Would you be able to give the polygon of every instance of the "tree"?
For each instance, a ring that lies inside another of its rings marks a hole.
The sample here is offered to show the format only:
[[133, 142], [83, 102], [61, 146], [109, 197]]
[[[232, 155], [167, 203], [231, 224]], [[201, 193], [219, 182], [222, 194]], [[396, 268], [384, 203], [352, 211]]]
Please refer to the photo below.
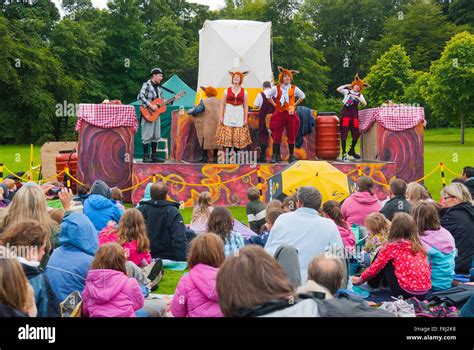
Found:
[[412, 83], [406, 86], [403, 101], [405, 103], [416, 106], [424, 107], [425, 117], [428, 122], [428, 127], [445, 127], [449, 125], [443, 123], [443, 121], [437, 120], [433, 118], [431, 111], [431, 106], [427, 100], [429, 93], [428, 91], [429, 87], [429, 81], [431, 77], [430, 73], [425, 71], [414, 71], [410, 79]]
[[374, 44], [375, 49], [371, 61], [372, 64], [381, 54], [394, 45], [398, 44], [404, 47], [411, 58], [413, 68], [417, 70], [425, 70], [429, 69], [431, 62], [439, 58], [445, 44], [460, 28], [449, 22], [442, 12], [441, 6], [437, 3], [420, 1], [409, 4], [406, 11], [401, 11], [392, 17], [388, 18], [384, 26], [382, 37], [379, 41]]
[[171, 17], [162, 17], [152, 25], [148, 33], [147, 39], [143, 42], [142, 47], [143, 59], [147, 62], [149, 67], [158, 66], [163, 69], [164, 73], [168, 77], [176, 73], [179, 74], [187, 63], [187, 48], [183, 33], [183, 29], [177, 25]]
[[78, 86], [78, 90], [76, 94], [79, 100], [68, 102], [73, 103], [85, 102], [96, 103], [101, 101], [105, 98], [106, 90], [100, 78], [101, 60], [105, 45], [103, 34], [92, 31], [86, 21], [74, 21], [70, 19], [64, 19], [58, 23], [50, 34], [50, 38], [52, 46], [52, 51], [58, 58], [62, 62], [66, 72]]
[[396, 1], [388, 0], [372, 0], [356, 1], [334, 0], [307, 0], [301, 10], [304, 21], [312, 24], [312, 36], [315, 49], [321, 50], [331, 68], [330, 77], [331, 83], [329, 87], [332, 95], [336, 94], [336, 87], [352, 80], [355, 74], [359, 73], [362, 77], [366, 75], [370, 66], [369, 59], [372, 55], [371, 48], [373, 42], [379, 39], [382, 32], [385, 18], [405, 8], [407, 0]]
[[410, 59], [405, 50], [401, 45], [394, 45], [384, 54], [377, 60], [376, 64], [371, 67], [369, 73], [366, 78], [366, 82], [371, 85], [365, 94], [370, 105], [377, 106], [388, 100], [392, 100], [396, 102], [401, 102], [405, 94], [405, 88], [411, 83], [410, 79], [413, 73], [411, 67]]
[[474, 2], [471, 0], [452, 0], [447, 3], [449, 4], [447, 14], [450, 21], [457, 25], [469, 24], [471, 28], [474, 28]]
[[[142, 83], [149, 75], [149, 68], [145, 63], [140, 49], [145, 35], [145, 26], [142, 22], [140, 15], [141, 15], [137, 0], [112, 0], [108, 4], [110, 14], [104, 19], [105, 31], [105, 48], [102, 58], [102, 80], [107, 89], [107, 97], [111, 99], [120, 99], [128, 102], [135, 99]], [[160, 50], [157, 46], [156, 51]]]
[[474, 35], [468, 32], [462, 32], [454, 36], [447, 44], [438, 61], [434, 62], [430, 68], [431, 78], [429, 81], [429, 87], [428, 102], [432, 105], [434, 114], [441, 118], [459, 118], [460, 130], [460, 143], [464, 145], [464, 131], [466, 123], [474, 121], [474, 93], [472, 87], [474, 84]]

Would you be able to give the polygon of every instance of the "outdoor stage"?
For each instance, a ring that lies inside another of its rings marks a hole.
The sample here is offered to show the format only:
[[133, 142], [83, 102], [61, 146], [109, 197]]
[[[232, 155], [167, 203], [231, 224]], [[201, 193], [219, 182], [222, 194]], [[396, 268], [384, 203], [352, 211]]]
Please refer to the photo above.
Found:
[[[141, 200], [147, 183], [152, 182], [154, 176], [156, 181], [162, 181], [168, 186], [169, 196], [186, 207], [191, 207], [201, 191], [207, 191], [211, 193], [213, 205], [221, 205], [225, 206], [244, 205], [248, 202], [246, 195], [247, 189], [251, 186], [256, 186], [259, 182], [259, 173], [262, 186], [262, 193], [266, 193], [267, 185], [266, 180], [287, 166], [287, 162], [272, 164], [265, 163], [255, 166], [249, 165], [223, 164], [188, 163], [181, 161], [171, 161], [164, 163], [149, 163], [135, 162], [133, 166], [132, 181], [134, 185], [142, 183], [132, 191], [132, 201], [135, 205]], [[388, 193], [386, 187], [392, 178], [396, 177], [396, 166], [395, 162], [363, 161], [352, 162], [328, 161], [334, 166], [356, 181], [360, 171], [365, 175], [372, 177], [377, 182], [375, 191], [379, 199], [384, 200]]]
[[[247, 204], [246, 192], [248, 188], [259, 184], [264, 194], [267, 190], [266, 180], [283, 169], [288, 163], [250, 165], [255, 161], [246, 161], [246, 165], [232, 164], [204, 164], [196, 161], [202, 157], [203, 152], [199, 145], [193, 120], [185, 111], [173, 110], [170, 116], [170, 160], [164, 163], [142, 163], [140, 158], [133, 160], [134, 150], [134, 136], [139, 126], [134, 106], [122, 105], [86, 105], [80, 105], [80, 115], [76, 128], [79, 132], [78, 161], [78, 179], [87, 184], [91, 184], [98, 179], [104, 180], [111, 187], [115, 186], [124, 190], [124, 201], [131, 201], [135, 204], [141, 200], [147, 183], [160, 180], [168, 185], [170, 198], [181, 203], [186, 207], [192, 206], [200, 192], [207, 190], [211, 193], [213, 204], [227, 206]], [[423, 140], [424, 114], [422, 109], [409, 107], [389, 107], [361, 111], [362, 147], [364, 160], [344, 162], [336, 160], [328, 162], [349, 176], [355, 182], [360, 175], [370, 176], [376, 182], [376, 193], [379, 199], [384, 200], [388, 194], [388, 185], [393, 178], [401, 178], [407, 181], [421, 181], [420, 174], [424, 174], [423, 163]], [[302, 160], [316, 161], [316, 145], [317, 133], [314, 126], [309, 134], [303, 135], [301, 146], [295, 150], [295, 155]], [[252, 142], [246, 150], [256, 156], [260, 151], [257, 114], [253, 111], [249, 116], [249, 126]], [[284, 133], [282, 145], [282, 156], [285, 160], [288, 155], [288, 147]], [[270, 158], [271, 140], [265, 157]], [[267, 115], [267, 126], [270, 119]]]

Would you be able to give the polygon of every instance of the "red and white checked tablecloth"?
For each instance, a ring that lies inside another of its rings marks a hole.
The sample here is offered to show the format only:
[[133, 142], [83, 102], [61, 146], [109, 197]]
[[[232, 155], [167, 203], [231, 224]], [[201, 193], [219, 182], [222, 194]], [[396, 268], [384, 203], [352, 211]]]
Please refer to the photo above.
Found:
[[376, 121], [386, 129], [394, 131], [403, 131], [414, 127], [422, 121], [426, 127], [426, 122], [423, 107], [395, 106], [388, 107], [382, 107], [359, 110], [359, 123], [361, 131], [367, 131], [375, 121]]
[[138, 130], [138, 123], [135, 108], [131, 105], [109, 104], [80, 104], [78, 112], [78, 120], [75, 127], [76, 131], [80, 129], [82, 121], [84, 121], [95, 126], [103, 128], [133, 127], [135, 132]]

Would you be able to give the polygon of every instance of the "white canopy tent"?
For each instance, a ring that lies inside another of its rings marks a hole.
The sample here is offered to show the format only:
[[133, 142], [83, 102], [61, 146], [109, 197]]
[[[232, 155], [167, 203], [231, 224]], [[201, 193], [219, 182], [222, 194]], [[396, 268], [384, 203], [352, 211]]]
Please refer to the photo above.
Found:
[[230, 76], [228, 71], [249, 71], [249, 75], [246, 76], [243, 85], [249, 93], [249, 104], [252, 104], [264, 81], [272, 81], [273, 76], [271, 65], [271, 22], [262, 22], [242, 20], [221, 20], [211, 21], [207, 20], [200, 31], [199, 56], [198, 92], [197, 101], [201, 98], [200, 86], [212, 86], [218, 89], [220, 97], [224, 89], [230, 85]]

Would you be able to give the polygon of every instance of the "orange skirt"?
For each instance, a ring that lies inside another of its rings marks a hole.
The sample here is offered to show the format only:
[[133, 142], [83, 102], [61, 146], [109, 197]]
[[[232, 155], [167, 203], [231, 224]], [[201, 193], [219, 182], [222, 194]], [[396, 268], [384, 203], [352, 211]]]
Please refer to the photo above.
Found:
[[227, 126], [221, 123], [217, 126], [216, 137], [216, 141], [217, 145], [224, 147], [234, 147], [239, 149], [244, 148], [252, 143], [249, 130], [248, 125], [245, 125], [241, 127], [235, 127]]

